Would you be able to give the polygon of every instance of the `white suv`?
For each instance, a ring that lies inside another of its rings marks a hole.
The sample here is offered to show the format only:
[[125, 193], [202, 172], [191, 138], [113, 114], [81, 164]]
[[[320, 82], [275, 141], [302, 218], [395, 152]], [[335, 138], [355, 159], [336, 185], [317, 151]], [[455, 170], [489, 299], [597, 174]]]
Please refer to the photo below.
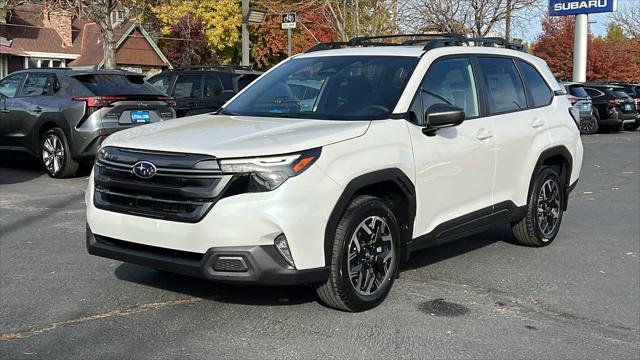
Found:
[[100, 149], [87, 191], [87, 248], [91, 254], [218, 281], [241, 284], [313, 284], [324, 304], [347, 311], [363, 311], [385, 300], [399, 272], [399, 263], [408, 259], [412, 251], [476, 233], [499, 223], [512, 223], [516, 241], [527, 246], [546, 246], [556, 238], [571, 190], [577, 183], [584, 153], [570, 103], [543, 60], [518, 50], [516, 45], [496, 39], [473, 39], [449, 35], [415, 37], [399, 45], [396, 37], [357, 38], [347, 43], [321, 44], [274, 67], [224, 105], [220, 112], [138, 127], [111, 135]]

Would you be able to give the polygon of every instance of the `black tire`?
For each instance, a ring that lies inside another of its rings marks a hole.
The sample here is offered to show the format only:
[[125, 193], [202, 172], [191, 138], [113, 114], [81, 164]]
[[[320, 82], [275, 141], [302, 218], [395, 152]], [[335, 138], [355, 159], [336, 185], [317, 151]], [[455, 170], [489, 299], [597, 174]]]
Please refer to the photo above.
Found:
[[[558, 174], [554, 168], [548, 167], [543, 167], [536, 176], [533, 185], [528, 201], [526, 216], [518, 222], [512, 224], [513, 233], [517, 242], [522, 245], [534, 247], [540, 247], [549, 245], [555, 238], [560, 227], [563, 213], [563, 205], [565, 201], [565, 186], [561, 182]], [[545, 186], [545, 192], [550, 193], [547, 200], [543, 200], [543, 186]], [[547, 187], [548, 182], [555, 184], [556, 196], [553, 195], [553, 186]], [[550, 218], [556, 220], [552, 228]], [[554, 217], [553, 210], [555, 209], [558, 217]]]
[[593, 112], [591, 117], [585, 122], [583, 122], [582, 118], [580, 121], [580, 130], [581, 134], [594, 134], [598, 132], [599, 126], [599, 118], [596, 112]]
[[[317, 284], [316, 290], [322, 302], [328, 306], [337, 309], [352, 312], [364, 311], [373, 308], [381, 303], [387, 296], [397, 275], [399, 265], [400, 249], [400, 229], [394, 214], [383, 200], [370, 196], [359, 196], [350, 203], [336, 228], [331, 256], [331, 273], [326, 282]], [[351, 276], [352, 270], [357, 268], [356, 276]], [[371, 245], [365, 245], [366, 241], [371, 241]], [[372, 235], [367, 233], [373, 229]], [[382, 257], [387, 258], [385, 262]], [[356, 242], [351, 241], [356, 238]]]
[[44, 168], [48, 175], [53, 178], [65, 178], [75, 175], [79, 167], [79, 163], [72, 159], [67, 139], [63, 131], [59, 128], [52, 128], [44, 133], [41, 137], [39, 144], [40, 158]]

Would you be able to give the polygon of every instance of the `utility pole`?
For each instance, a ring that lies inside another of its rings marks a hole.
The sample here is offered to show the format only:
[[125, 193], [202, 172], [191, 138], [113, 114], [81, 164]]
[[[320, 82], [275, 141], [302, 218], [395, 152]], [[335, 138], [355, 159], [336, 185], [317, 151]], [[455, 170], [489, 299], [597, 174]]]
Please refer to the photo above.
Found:
[[242, 32], [241, 36], [242, 40], [242, 63], [241, 65], [245, 66], [249, 66], [249, 33], [248, 22], [249, 10], [249, 0], [242, 0], [242, 6], [241, 4], [242, 14], [242, 26], [241, 24]]
[[511, 41], [511, 27], [512, 7], [512, 0], [507, 0], [506, 2], [506, 6], [505, 27], [505, 37], [506, 41]]
[[574, 45], [573, 68], [573, 81], [578, 82], [586, 82], [587, 50], [588, 19], [588, 14], [578, 14], [576, 16], [574, 32]]

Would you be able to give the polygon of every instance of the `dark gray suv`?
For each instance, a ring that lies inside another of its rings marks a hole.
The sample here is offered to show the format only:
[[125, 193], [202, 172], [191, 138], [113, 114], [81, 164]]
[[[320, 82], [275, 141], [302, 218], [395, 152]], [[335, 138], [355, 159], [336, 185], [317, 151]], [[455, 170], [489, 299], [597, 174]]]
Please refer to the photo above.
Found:
[[30, 69], [16, 72], [0, 80], [0, 150], [20, 151], [29, 153], [41, 159], [45, 169], [50, 176], [58, 178], [73, 176], [81, 163], [92, 161], [100, 144], [108, 135], [126, 128], [175, 118], [175, 101], [145, 81], [143, 75], [119, 70]]

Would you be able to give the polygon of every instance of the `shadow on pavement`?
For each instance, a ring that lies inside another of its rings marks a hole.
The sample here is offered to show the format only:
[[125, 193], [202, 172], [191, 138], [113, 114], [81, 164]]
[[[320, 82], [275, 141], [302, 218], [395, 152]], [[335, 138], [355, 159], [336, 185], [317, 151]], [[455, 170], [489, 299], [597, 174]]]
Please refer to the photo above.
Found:
[[25, 155], [0, 152], [0, 185], [4, 185], [15, 184], [25, 182], [33, 179], [42, 176], [44, 172], [38, 159]]
[[115, 274], [118, 279], [134, 283], [219, 302], [248, 305], [265, 306], [292, 305], [301, 304], [318, 301], [312, 286], [247, 286], [231, 285], [160, 271], [145, 267], [127, 263], [123, 263], [115, 269]]

